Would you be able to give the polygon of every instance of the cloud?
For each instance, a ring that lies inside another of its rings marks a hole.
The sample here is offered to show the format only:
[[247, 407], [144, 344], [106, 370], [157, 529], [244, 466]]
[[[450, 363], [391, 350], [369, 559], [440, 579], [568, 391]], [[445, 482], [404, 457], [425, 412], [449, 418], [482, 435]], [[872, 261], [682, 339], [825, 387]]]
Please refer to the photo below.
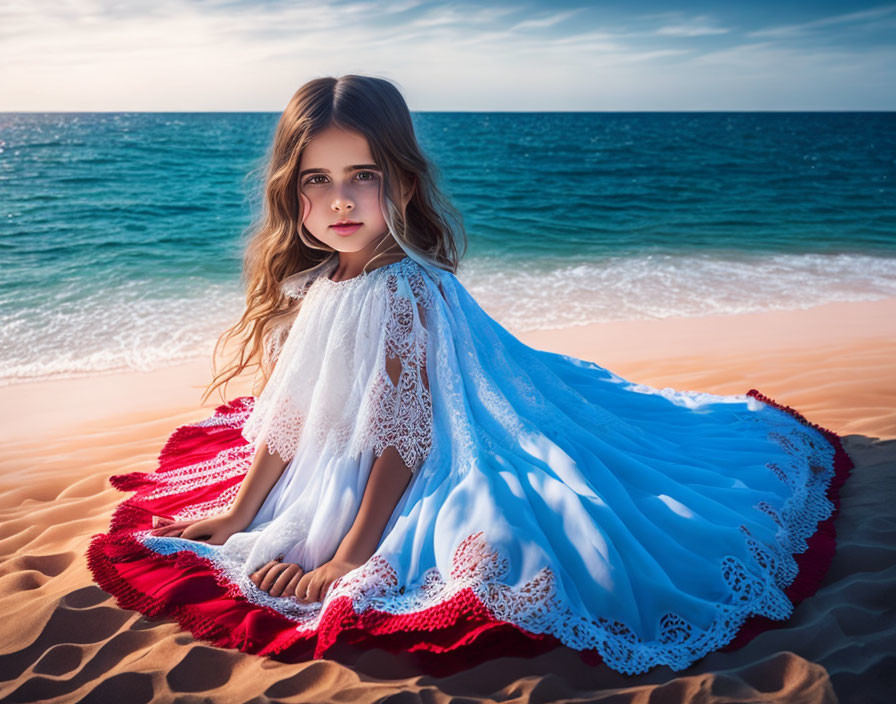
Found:
[[464, 7], [457, 5], [448, 5], [450, 6], [428, 8], [425, 14], [408, 21], [407, 26], [412, 28], [451, 25], [459, 27], [469, 27], [470, 24], [479, 25], [495, 21], [516, 10], [512, 7], [487, 7], [475, 5]]
[[822, 18], [798, 24], [785, 25], [756, 30], [746, 33], [746, 36], [753, 37], [787, 38], [805, 35], [816, 29], [829, 27], [857, 22], [867, 24], [872, 21], [878, 20], [896, 12], [896, 5], [887, 5], [860, 11]]
[[378, 2], [359, 0], [192, 0], [134, 0], [124, 4], [110, 0], [41, 1], [0, 6], [0, 102], [0, 110], [279, 110], [299, 84], [315, 76], [363, 73], [391, 78], [406, 90], [412, 109], [799, 109], [811, 106], [845, 107], [846, 96], [857, 109], [893, 106], [896, 95], [884, 78], [896, 55], [894, 46], [853, 42], [832, 48], [812, 39], [814, 32], [887, 23], [896, 4], [746, 32], [728, 17], [678, 11], [644, 15], [589, 3], [548, 11], [520, 3], [490, 4], [409, 0]]
[[656, 30], [655, 34], [661, 36], [686, 37], [694, 37], [710, 35], [715, 35], [728, 33], [730, 29], [716, 25], [706, 18], [699, 17], [688, 23], [682, 23], [663, 26]]
[[528, 29], [542, 29], [554, 26], [584, 11], [586, 8], [576, 8], [574, 9], [541, 18], [529, 19], [516, 23], [512, 28], [513, 30]]

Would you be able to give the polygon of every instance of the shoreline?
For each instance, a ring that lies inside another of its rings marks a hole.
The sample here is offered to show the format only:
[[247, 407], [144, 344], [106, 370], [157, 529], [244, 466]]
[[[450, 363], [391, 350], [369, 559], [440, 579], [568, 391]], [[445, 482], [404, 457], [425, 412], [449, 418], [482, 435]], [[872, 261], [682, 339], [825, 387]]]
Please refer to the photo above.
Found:
[[[528, 346], [590, 360], [637, 384], [721, 394], [740, 394], [752, 388], [800, 410], [814, 421], [837, 432], [859, 432], [883, 438], [896, 438], [896, 381], [890, 360], [896, 359], [896, 297], [876, 301], [827, 303], [808, 309], [738, 314], [622, 321], [513, 333]], [[219, 389], [202, 405], [199, 399], [212, 378], [211, 360], [194, 359], [146, 372], [108, 372], [69, 378], [23, 382], [0, 387], [0, 404], [9, 411], [0, 432], [0, 441], [12, 445], [50, 435], [88, 433], [170, 417], [183, 424], [207, 417], [220, 402]], [[251, 394], [252, 378], [244, 375], [228, 385], [227, 399]], [[850, 412], [843, 410], [859, 402], [863, 405]]]

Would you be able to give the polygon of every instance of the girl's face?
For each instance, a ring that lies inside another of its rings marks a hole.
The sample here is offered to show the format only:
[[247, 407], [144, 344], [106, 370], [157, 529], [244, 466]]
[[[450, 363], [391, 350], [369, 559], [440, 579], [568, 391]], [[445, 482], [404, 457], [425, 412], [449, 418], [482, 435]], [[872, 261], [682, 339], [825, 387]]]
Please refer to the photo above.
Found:
[[[331, 126], [317, 135], [303, 151], [299, 165], [299, 188], [304, 210], [302, 222], [315, 238], [341, 252], [353, 252], [375, 247], [388, 230], [380, 204], [381, 172], [374, 162], [366, 139], [363, 135]], [[349, 220], [362, 224], [353, 230], [339, 230], [333, 225], [342, 220]]]

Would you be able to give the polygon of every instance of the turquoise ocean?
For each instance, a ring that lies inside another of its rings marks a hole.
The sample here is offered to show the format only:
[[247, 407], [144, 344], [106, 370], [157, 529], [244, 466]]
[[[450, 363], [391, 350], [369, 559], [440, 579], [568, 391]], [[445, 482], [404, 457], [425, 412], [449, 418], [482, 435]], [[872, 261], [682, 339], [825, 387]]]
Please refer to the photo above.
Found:
[[[419, 141], [438, 167], [441, 185], [463, 215], [470, 246], [457, 274], [483, 307], [512, 332], [609, 321], [806, 308], [826, 302], [873, 300], [896, 295], [896, 112], [758, 113], [413, 113]], [[240, 280], [241, 256], [246, 230], [259, 206], [259, 180], [278, 113], [1, 113], [0, 118], [0, 384], [128, 369], [148, 370], [192, 358], [210, 358], [215, 337], [238, 318], [243, 300]]]

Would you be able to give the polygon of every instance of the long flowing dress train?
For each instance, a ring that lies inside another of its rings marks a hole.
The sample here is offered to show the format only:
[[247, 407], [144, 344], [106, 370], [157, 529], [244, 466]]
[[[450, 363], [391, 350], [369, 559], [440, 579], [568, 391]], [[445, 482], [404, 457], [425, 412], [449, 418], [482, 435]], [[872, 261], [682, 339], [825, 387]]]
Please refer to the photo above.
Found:
[[[453, 274], [407, 257], [349, 280], [331, 281], [332, 266], [286, 279], [283, 290], [302, 301], [297, 316], [267, 350], [277, 365], [262, 394], [232, 399], [203, 421], [180, 427], [168, 438], [155, 472], [112, 476], [116, 488], [135, 493], [114, 512], [108, 533], [93, 536], [87, 558], [97, 582], [127, 608], [175, 620], [199, 638], [227, 647], [294, 660], [323, 657], [336, 641], [400, 651], [463, 652], [469, 658], [565, 645], [624, 674], [640, 673], [660, 664], [680, 671], [711, 651], [734, 647], [791, 616], [794, 605], [817, 589], [834, 551], [838, 490], [853, 466], [837, 435], [753, 390], [727, 396], [634, 384], [595, 363], [528, 347], [486, 314]], [[259, 590], [248, 576], [278, 554], [310, 571], [330, 559], [355, 517], [374, 460], [387, 446], [395, 447], [413, 475], [369, 561], [335, 581], [322, 602], [306, 604]], [[150, 534], [154, 515], [177, 519], [215, 515], [230, 506], [261, 442], [289, 461], [248, 528], [220, 545]], [[399, 360], [398, 379], [387, 373], [387, 361]]]

